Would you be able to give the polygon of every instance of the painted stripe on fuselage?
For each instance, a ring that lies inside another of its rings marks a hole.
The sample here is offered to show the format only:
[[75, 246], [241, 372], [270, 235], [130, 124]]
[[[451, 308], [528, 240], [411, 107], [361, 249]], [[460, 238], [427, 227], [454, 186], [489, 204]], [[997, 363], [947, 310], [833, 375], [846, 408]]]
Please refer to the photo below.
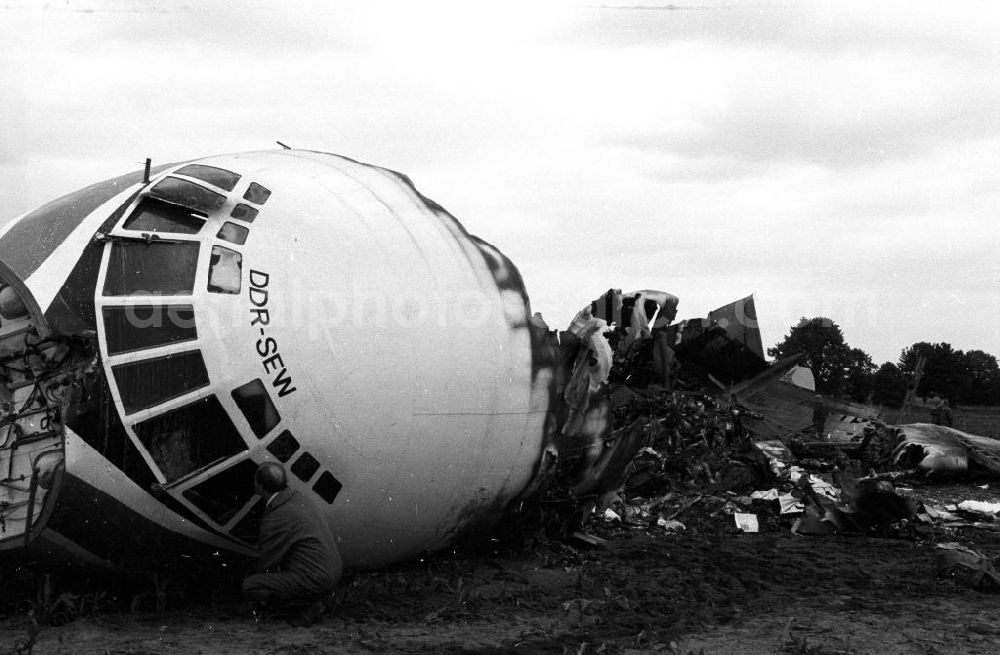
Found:
[[[66, 428], [66, 451], [67, 473], [75, 477], [114, 498], [134, 512], [161, 526], [166, 530], [217, 548], [250, 554], [251, 550], [234, 542], [225, 540], [197, 526], [160, 503], [110, 463], [99, 453], [74, 432]], [[65, 500], [61, 494], [56, 510]], [[62, 531], [61, 526], [53, 525], [55, 529]]]
[[55, 531], [47, 528], [31, 546], [36, 549], [43, 544], [69, 557], [75, 562], [79, 562], [85, 565], [104, 568], [110, 566], [109, 562]]
[[0, 257], [22, 280], [26, 280], [66, 239], [81, 223], [97, 209], [128, 188], [142, 181], [143, 174], [139, 171], [92, 185], [48, 203], [24, 215], [13, 224], [0, 239]]
[[232, 564], [242, 569], [251, 562], [247, 556], [229, 551], [165, 528], [159, 521], [123, 503], [120, 496], [104, 491], [66, 471], [62, 484], [61, 494], [48, 524], [49, 530], [53, 530], [74, 544], [115, 567], [131, 571], [169, 570], [174, 569], [185, 572], [226, 572]]
[[[77, 257], [76, 263], [67, 275], [64, 283], [46, 307], [44, 311], [49, 327], [63, 334], [73, 334], [86, 330], [96, 330], [96, 318], [94, 302], [96, 285], [104, 249], [97, 246], [83, 248]], [[115, 225], [131, 201], [127, 201], [110, 214], [100, 226], [98, 230], [107, 232]]]
[[123, 204], [128, 202], [137, 190], [141, 188], [141, 182], [126, 187], [120, 192], [85, 216], [79, 223], [25, 281], [36, 301], [43, 312], [47, 311], [52, 301], [62, 288], [80, 258], [83, 251], [91, 242], [95, 233], [100, 229], [107, 218]]

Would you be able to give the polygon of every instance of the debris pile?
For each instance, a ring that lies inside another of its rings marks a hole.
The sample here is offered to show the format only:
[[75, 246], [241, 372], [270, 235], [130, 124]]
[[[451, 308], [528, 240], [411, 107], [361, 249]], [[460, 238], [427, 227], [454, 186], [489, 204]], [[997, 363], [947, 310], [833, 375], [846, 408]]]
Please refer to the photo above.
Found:
[[1000, 556], [992, 560], [979, 552], [965, 547], [957, 543], [938, 543], [936, 555], [936, 573], [939, 578], [951, 578], [963, 585], [988, 591], [1000, 591], [1000, 574], [997, 569], [1000, 564]]
[[940, 425], [919, 423], [889, 428], [895, 434], [895, 448], [892, 453], [892, 461], [897, 464], [918, 469], [923, 474], [929, 476], [972, 476], [995, 477], [1000, 475], [1000, 440], [966, 433]]
[[752, 314], [752, 297], [715, 311], [709, 318], [670, 325], [676, 311], [676, 297], [648, 290], [625, 295], [613, 288], [579, 313], [568, 330], [557, 335], [565, 373], [557, 385], [566, 407], [546, 463], [548, 474], [537, 488], [549, 518], [548, 531], [582, 545], [599, 546], [604, 540], [593, 532], [639, 529], [676, 534], [713, 527], [748, 533], [786, 531], [801, 535], [862, 535], [934, 542], [956, 528], [987, 526], [1000, 516], [1000, 504], [966, 502], [953, 505], [922, 504], [902, 483], [921, 485], [929, 475], [975, 472], [1000, 475], [1000, 443], [940, 426], [890, 426], [879, 422], [872, 412], [797, 387], [789, 374], [797, 357], [766, 365], [755, 329], [712, 321], [711, 316]]

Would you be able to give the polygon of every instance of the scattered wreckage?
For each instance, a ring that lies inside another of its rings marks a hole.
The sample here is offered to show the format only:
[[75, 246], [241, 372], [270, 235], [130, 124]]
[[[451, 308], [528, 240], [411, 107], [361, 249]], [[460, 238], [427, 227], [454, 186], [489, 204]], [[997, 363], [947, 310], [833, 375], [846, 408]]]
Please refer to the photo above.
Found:
[[893, 521], [916, 511], [876, 474], [839, 478], [840, 494], [790, 464], [795, 452], [804, 466], [812, 452], [842, 473], [848, 460], [879, 471], [892, 453], [914, 465], [920, 447], [931, 470], [939, 459], [959, 471], [959, 444], [973, 463], [989, 460], [990, 445], [948, 432], [951, 445], [939, 457], [920, 426], [881, 427], [863, 407], [829, 401], [826, 422], [812, 433], [814, 392], [799, 384], [795, 358], [769, 364], [764, 358], [752, 295], [721, 307], [705, 317], [675, 322], [679, 298], [662, 291], [610, 289], [583, 308], [566, 330], [552, 330], [531, 310], [523, 281], [512, 262], [418, 192], [402, 174], [325, 153], [284, 150], [221, 156], [153, 168], [85, 188], [17, 218], [0, 231], [0, 472], [0, 553], [6, 560], [136, 569], [241, 567], [252, 554], [263, 503], [253, 495], [252, 472], [264, 460], [287, 464], [292, 486], [309, 496], [332, 527], [345, 568], [374, 568], [444, 548], [464, 536], [486, 534], [505, 516], [587, 542], [586, 521], [596, 513], [676, 531], [692, 507], [729, 515], [742, 530], [761, 529], [754, 503], [773, 503], [778, 517], [800, 515], [799, 531], [885, 530]]
[[970, 434], [942, 425], [919, 423], [898, 427], [898, 444], [893, 452], [893, 461], [905, 468], [915, 467], [924, 473], [949, 476], [963, 475], [971, 471], [1000, 477], [1000, 441], [987, 437]]
[[[735, 329], [707, 318], [664, 327], [632, 324], [647, 340], [645, 362], [620, 346], [611, 350], [611, 364], [597, 367], [606, 384], [593, 386], [589, 403], [613, 419], [573, 468], [569, 449], [560, 452], [568, 483], [548, 490], [547, 502], [576, 508], [571, 519], [558, 523], [564, 534], [582, 545], [601, 544], [601, 538], [585, 530], [587, 517], [637, 528], [671, 533], [685, 530], [685, 515], [716, 519], [726, 515], [733, 529], [750, 532], [780, 529], [803, 535], [856, 535], [933, 540], [961, 528], [1000, 529], [1000, 504], [971, 500], [944, 505], [919, 501], [904, 484], [927, 484], [940, 477], [972, 475], [987, 478], [1000, 476], [1000, 441], [932, 424], [894, 425], [883, 424], [871, 407], [824, 398], [824, 423], [815, 425], [815, 392], [792, 358], [766, 365], [746, 320]], [[666, 334], [676, 362], [671, 378], [659, 379], [652, 347], [657, 329]], [[574, 325], [588, 325], [594, 310], [619, 291], [613, 289], [574, 319]], [[945, 557], [942, 576], [973, 560], [970, 555]], [[729, 305], [728, 313], [752, 311], [752, 297]], [[605, 343], [592, 348], [593, 361], [607, 360]], [[620, 295], [640, 301], [645, 292]], [[609, 330], [609, 343], [615, 344], [615, 329]]]

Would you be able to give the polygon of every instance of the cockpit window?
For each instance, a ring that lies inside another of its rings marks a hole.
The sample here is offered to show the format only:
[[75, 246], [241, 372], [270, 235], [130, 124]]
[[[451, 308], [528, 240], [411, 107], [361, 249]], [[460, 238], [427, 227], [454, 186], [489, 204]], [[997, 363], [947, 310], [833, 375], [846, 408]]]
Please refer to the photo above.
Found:
[[206, 213], [210, 213], [219, 210], [227, 199], [224, 195], [214, 192], [192, 182], [174, 177], [166, 177], [150, 189], [150, 195], [168, 202]]
[[189, 209], [157, 200], [153, 198], [144, 198], [134, 212], [127, 218], [122, 227], [127, 230], [189, 234], [197, 234], [205, 222], [205, 216]]
[[332, 504], [343, 486], [329, 471], [324, 471], [313, 486], [314, 491], [329, 504]]
[[297, 477], [306, 483], [320, 467], [318, 460], [309, 453], [304, 451], [291, 465], [290, 470]]
[[170, 399], [208, 385], [209, 378], [201, 353], [195, 350], [111, 366], [125, 411], [130, 413], [160, 404]]
[[112, 245], [103, 292], [105, 296], [148, 295], [190, 295], [193, 290], [199, 251], [199, 242], [156, 242], [146, 243], [131, 241], [116, 241]]
[[271, 194], [271, 191], [256, 182], [251, 182], [243, 197], [246, 200], [255, 204], [261, 205], [265, 203]]
[[190, 164], [176, 171], [176, 174], [183, 175], [199, 179], [227, 191], [232, 191], [239, 180], [241, 176], [233, 172], [216, 167], [198, 164]]
[[297, 439], [296, 440], [289, 430], [285, 430], [267, 446], [267, 450], [281, 462], [284, 463], [288, 461], [295, 452], [299, 449], [300, 445]]
[[174, 481], [192, 472], [247, 450], [246, 445], [217, 398], [213, 395], [134, 425], [135, 434], [148, 451], [168, 482]]
[[280, 422], [280, 416], [268, 394], [265, 386], [260, 379], [256, 379], [243, 385], [232, 391], [232, 397], [247, 420], [254, 433], [258, 438], [262, 438]]
[[241, 287], [242, 254], [221, 246], [213, 246], [210, 264], [208, 284], [208, 291], [216, 293], [239, 294]]
[[253, 222], [258, 213], [258, 210], [245, 204], [240, 203], [235, 206], [231, 212], [231, 217], [248, 222]]
[[257, 466], [252, 460], [245, 459], [222, 472], [184, 491], [183, 496], [219, 524], [226, 524], [250, 500], [254, 493], [254, 477]]
[[192, 305], [130, 305], [128, 306], [106, 306], [102, 309], [108, 352], [112, 355], [146, 349], [178, 342], [197, 340], [197, 332]]
[[231, 222], [226, 222], [219, 231], [216, 236], [220, 239], [239, 245], [243, 245], [248, 237], [249, 230], [245, 227], [236, 224]]

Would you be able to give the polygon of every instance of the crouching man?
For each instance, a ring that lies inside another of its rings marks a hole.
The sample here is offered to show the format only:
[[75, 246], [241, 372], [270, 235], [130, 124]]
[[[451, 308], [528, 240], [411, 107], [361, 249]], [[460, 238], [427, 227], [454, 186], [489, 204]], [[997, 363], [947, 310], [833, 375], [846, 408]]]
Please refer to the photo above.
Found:
[[299, 626], [313, 624], [323, 612], [323, 599], [328, 597], [341, 577], [342, 565], [332, 534], [323, 519], [305, 499], [288, 487], [284, 468], [277, 463], [267, 462], [259, 466], [255, 474], [255, 491], [267, 500], [259, 531], [259, 552], [254, 574], [245, 578], [242, 585], [244, 594], [251, 600], [285, 613], [290, 624]]

